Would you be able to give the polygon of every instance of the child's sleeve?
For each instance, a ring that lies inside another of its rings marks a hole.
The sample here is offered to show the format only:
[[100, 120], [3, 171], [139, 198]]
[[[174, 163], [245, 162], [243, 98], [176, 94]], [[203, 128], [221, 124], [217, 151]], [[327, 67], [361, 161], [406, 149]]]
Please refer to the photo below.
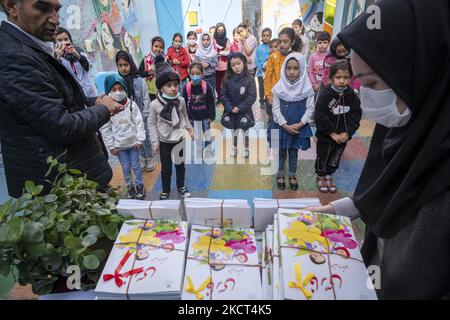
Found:
[[314, 120], [315, 106], [314, 96], [310, 96], [312, 97], [307, 98], [306, 106], [306, 110], [304, 115], [302, 118], [301, 122], [306, 125]]
[[258, 69], [258, 70], [262, 71], [263, 67], [263, 64], [262, 49], [260, 45], [257, 49], [256, 54], [256, 60], [255, 62]]
[[282, 116], [280, 100], [277, 95], [273, 95], [273, 100], [272, 111], [274, 119], [274, 120], [278, 125], [283, 126], [283, 125], [287, 124], [287, 122], [283, 115]]
[[330, 100], [326, 91], [321, 93], [317, 100], [315, 111], [315, 115], [314, 119], [316, 124], [317, 130], [327, 135], [331, 135], [335, 130], [335, 126], [332, 122], [329, 116], [329, 110], [328, 105]]
[[223, 84], [222, 87], [220, 98], [220, 99], [224, 106], [224, 110], [227, 114], [228, 113], [232, 112], [233, 108], [233, 107], [232, 103], [228, 95], [228, 90], [227, 85]]
[[273, 78], [274, 70], [274, 62], [273, 55], [271, 55], [268, 60], [266, 73], [266, 77], [264, 81], [264, 85], [265, 93], [266, 97], [272, 97]]
[[209, 86], [208, 85], [207, 92], [206, 101], [209, 111], [209, 119], [212, 121], [214, 121], [216, 117], [216, 111], [215, 96], [213, 91], [211, 87]]
[[142, 82], [141, 80], [141, 87], [142, 87], [141, 91], [143, 95], [142, 99], [143, 103], [143, 107], [142, 114], [143, 118], [147, 119], [149, 117], [150, 111], [150, 106], [151, 102], [150, 97], [148, 91], [148, 87], [144, 79]]
[[352, 137], [360, 127], [360, 123], [362, 118], [362, 114], [361, 103], [359, 98], [355, 93], [354, 96], [353, 102], [351, 106], [350, 105], [351, 109], [349, 117], [347, 121], [347, 127], [349, 136]]
[[108, 151], [111, 151], [113, 148], [114, 150], [114, 140], [112, 130], [112, 122], [110, 121], [102, 127], [100, 128], [100, 132], [105, 145]]
[[324, 86], [326, 86], [330, 85], [330, 78], [329, 80], [330, 74], [330, 69], [331, 67], [330, 60], [326, 58], [323, 63], [323, 79], [322, 79]]
[[188, 130], [193, 129], [191, 122], [190, 123], [187, 111], [187, 107], [185, 102], [183, 98], [181, 101], [182, 110], [181, 114], [184, 119], [184, 120], [186, 124], [185, 129]]
[[145, 128], [142, 115], [141, 112], [138, 107], [133, 101], [132, 103], [133, 109], [132, 113], [133, 123], [135, 124], [137, 133], [137, 140], [142, 144], [145, 142], [146, 138]]
[[145, 57], [141, 62], [140, 67], [139, 65], [139, 69], [138, 71], [140, 76], [145, 79], [149, 78], [150, 75], [149, 74], [145, 69]]
[[312, 55], [309, 61], [308, 76], [313, 86], [317, 86], [318, 85], [315, 73], [315, 55]]
[[152, 104], [150, 110], [150, 115], [148, 121], [149, 132], [152, 145], [157, 146], [160, 144], [158, 131], [157, 126], [157, 114], [154, 106]]
[[188, 53], [187, 53], [182, 56], [181, 65], [182, 68], [186, 68], [187, 69], [190, 65], [190, 58]]
[[245, 113], [249, 111], [248, 110], [252, 108], [252, 107], [256, 101], [257, 97], [256, 83], [253, 79], [249, 81], [248, 82], [246, 86], [245, 98], [238, 106], [238, 108], [241, 113]]

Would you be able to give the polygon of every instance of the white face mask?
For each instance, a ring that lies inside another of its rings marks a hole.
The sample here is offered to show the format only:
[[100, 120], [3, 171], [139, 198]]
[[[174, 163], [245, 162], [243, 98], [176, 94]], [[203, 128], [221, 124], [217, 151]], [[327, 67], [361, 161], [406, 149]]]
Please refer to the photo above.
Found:
[[112, 98], [113, 100], [117, 102], [121, 102], [125, 100], [127, 98], [127, 94], [125, 92], [121, 91], [122, 92], [110, 92], [108, 96]]
[[410, 110], [408, 107], [402, 114], [398, 111], [397, 102], [397, 96], [392, 89], [382, 90], [376, 90], [365, 87], [361, 87], [361, 107], [364, 113], [370, 120], [389, 128], [401, 127], [406, 125], [410, 120], [412, 115]]
[[196, 40], [188, 40], [188, 44], [193, 47], [194, 46], [198, 43], [197, 42]]

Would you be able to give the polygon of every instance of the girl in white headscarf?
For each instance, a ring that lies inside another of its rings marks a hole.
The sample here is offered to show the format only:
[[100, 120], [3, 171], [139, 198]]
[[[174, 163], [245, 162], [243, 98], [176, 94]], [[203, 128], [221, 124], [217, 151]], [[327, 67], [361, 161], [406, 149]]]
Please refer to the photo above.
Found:
[[195, 56], [194, 62], [201, 63], [203, 66], [205, 71], [204, 74], [204, 80], [209, 84], [215, 93], [216, 88], [216, 68], [218, 64], [218, 56], [217, 52], [214, 47], [213, 42], [209, 33], [205, 32], [202, 36], [201, 41], [197, 50]]
[[[297, 191], [299, 186], [296, 176], [299, 150], [307, 150], [311, 148], [310, 138], [314, 135], [309, 124], [313, 120], [314, 112], [314, 91], [307, 75], [306, 64], [306, 60], [302, 54], [294, 52], [287, 56], [281, 70], [281, 79], [272, 90], [273, 94], [273, 112], [275, 124], [274, 129], [279, 131], [279, 169], [277, 183], [279, 188], [283, 191], [286, 187], [285, 178], [285, 163], [289, 153], [289, 182], [292, 190]], [[273, 139], [272, 144], [277, 142]], [[275, 145], [271, 147], [277, 149]]]

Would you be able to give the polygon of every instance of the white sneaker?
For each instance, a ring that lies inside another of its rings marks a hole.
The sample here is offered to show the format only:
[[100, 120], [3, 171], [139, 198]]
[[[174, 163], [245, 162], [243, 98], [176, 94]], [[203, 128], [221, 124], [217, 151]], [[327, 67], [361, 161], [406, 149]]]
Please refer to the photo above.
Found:
[[208, 146], [205, 150], [205, 156], [204, 154], [205, 159], [210, 159], [214, 157], [215, 156], [214, 151], [212, 147], [212, 145]]
[[148, 158], [150, 159], [146, 159], [146, 171], [149, 172], [153, 172], [155, 170], [156, 166], [156, 162], [154, 158]]
[[250, 157], [250, 152], [248, 148], [246, 148], [244, 152], [244, 158], [247, 159]]

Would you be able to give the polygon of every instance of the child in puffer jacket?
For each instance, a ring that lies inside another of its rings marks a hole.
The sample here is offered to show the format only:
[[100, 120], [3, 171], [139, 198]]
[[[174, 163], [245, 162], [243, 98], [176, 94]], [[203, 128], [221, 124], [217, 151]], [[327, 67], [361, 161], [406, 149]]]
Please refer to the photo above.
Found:
[[[137, 104], [128, 98], [127, 93], [128, 89], [124, 80], [119, 74], [109, 75], [105, 80], [105, 93], [117, 102], [125, 106], [124, 111], [112, 117], [109, 123], [102, 127], [101, 131], [105, 145], [110, 150], [111, 154], [118, 157], [121, 164], [127, 187], [128, 192], [127, 197], [130, 199], [144, 200], [145, 196], [145, 190], [139, 156], [139, 152], [143, 147], [146, 137], [145, 129], [143, 119], [141, 113]], [[132, 171], [134, 175], [134, 180], [133, 182]]]

